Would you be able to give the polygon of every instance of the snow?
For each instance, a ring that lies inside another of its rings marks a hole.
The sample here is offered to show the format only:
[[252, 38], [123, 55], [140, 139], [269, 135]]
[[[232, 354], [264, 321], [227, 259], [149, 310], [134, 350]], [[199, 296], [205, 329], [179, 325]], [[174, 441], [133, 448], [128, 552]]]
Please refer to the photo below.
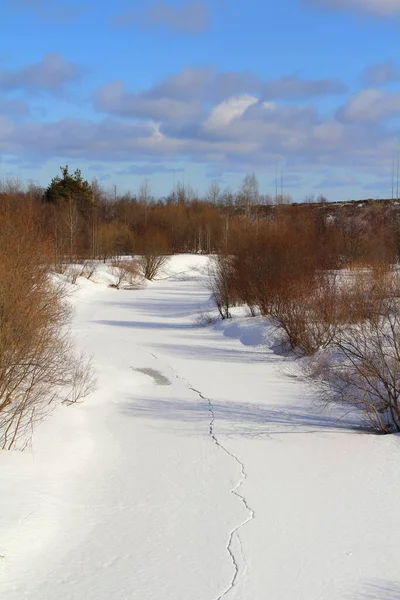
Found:
[[173, 256], [159, 279], [138, 290], [109, 289], [109, 272], [101, 265], [90, 282], [80, 277], [73, 299], [75, 308], [74, 333], [78, 345], [92, 355], [97, 379], [96, 392], [81, 405], [59, 407], [36, 431], [31, 452], [0, 452], [0, 598], [8, 600], [264, 600], [333, 600], [400, 597], [399, 569], [400, 491], [399, 436], [376, 436], [354, 431], [334, 413], [323, 413], [313, 405], [311, 394], [279, 352], [275, 333], [260, 317], [250, 318], [235, 310], [235, 319], [199, 328], [198, 315], [212, 309], [202, 274], [208, 260], [205, 256]]

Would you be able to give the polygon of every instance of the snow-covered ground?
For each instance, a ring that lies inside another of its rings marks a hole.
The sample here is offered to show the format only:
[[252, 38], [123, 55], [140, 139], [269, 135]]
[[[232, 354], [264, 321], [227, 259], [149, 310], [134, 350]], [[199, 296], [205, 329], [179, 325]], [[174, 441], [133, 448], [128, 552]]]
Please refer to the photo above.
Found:
[[97, 391], [81, 405], [60, 407], [35, 431], [32, 452], [0, 452], [0, 600], [309, 600], [400, 599], [400, 437], [380, 437], [351, 431], [336, 415], [317, 412], [308, 391], [280, 355], [274, 352], [273, 333], [257, 318], [239, 318], [206, 327], [197, 326], [198, 314], [210, 307], [209, 294], [195, 268], [205, 267], [206, 257], [181, 256], [172, 258], [164, 278], [140, 290], [115, 290], [105, 286], [105, 275], [100, 269], [92, 283], [80, 278], [75, 295], [74, 334], [79, 345], [92, 355], [97, 378]]

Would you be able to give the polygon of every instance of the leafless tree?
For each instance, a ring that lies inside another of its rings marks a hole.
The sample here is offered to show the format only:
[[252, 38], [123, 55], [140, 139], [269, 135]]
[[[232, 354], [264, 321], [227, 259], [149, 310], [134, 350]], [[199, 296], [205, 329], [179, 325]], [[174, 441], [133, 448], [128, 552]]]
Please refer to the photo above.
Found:
[[235, 198], [231, 188], [227, 187], [223, 190], [223, 191], [221, 195], [221, 203], [225, 206], [233, 206], [234, 204]]
[[259, 199], [259, 204], [262, 205], [272, 205], [273, 203], [273, 199], [271, 195], [267, 193], [265, 194], [260, 194]]
[[246, 209], [246, 212], [249, 216], [251, 209], [251, 207], [259, 203], [259, 186], [258, 181], [256, 176], [253, 172], [252, 174], [247, 174], [244, 178], [242, 185], [238, 194], [238, 203], [244, 205]]
[[218, 181], [212, 181], [209, 185], [208, 190], [206, 196], [207, 201], [211, 203], [212, 204], [216, 205], [219, 203], [221, 196], [221, 187]]
[[312, 204], [316, 202], [317, 202], [316, 198], [314, 194], [307, 194], [304, 198], [304, 202], [307, 204]]
[[293, 199], [291, 195], [289, 194], [277, 194], [275, 198], [275, 203], [278, 205], [284, 205], [289, 204], [293, 202]]
[[75, 254], [76, 238], [79, 225], [79, 215], [76, 204], [73, 198], [70, 196], [66, 205], [63, 217], [68, 234], [69, 246], [69, 258], [71, 261]]
[[148, 212], [149, 206], [154, 200], [154, 196], [151, 190], [150, 180], [146, 179], [141, 183], [138, 194], [138, 198], [139, 202], [143, 204], [145, 212], [145, 224], [147, 227], [148, 217]]

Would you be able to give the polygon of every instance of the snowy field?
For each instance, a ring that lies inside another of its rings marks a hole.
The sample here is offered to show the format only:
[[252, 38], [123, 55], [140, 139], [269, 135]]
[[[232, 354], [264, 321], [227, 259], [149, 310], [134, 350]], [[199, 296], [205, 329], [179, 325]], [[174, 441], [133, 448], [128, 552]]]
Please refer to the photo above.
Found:
[[79, 345], [92, 355], [97, 379], [97, 391], [81, 405], [60, 407], [35, 431], [32, 452], [0, 452], [0, 600], [285, 600], [400, 599], [400, 437], [369, 435], [351, 430], [347, 422], [315, 408], [309, 393], [286, 360], [275, 351], [274, 335], [259, 318], [242, 317], [199, 328], [198, 315], [211, 308], [209, 294], [198, 272], [208, 259], [197, 256], [174, 256], [163, 278], [139, 290], [117, 290], [107, 287], [107, 274], [100, 269], [92, 282], [79, 278], [73, 300], [76, 310], [73, 331]]

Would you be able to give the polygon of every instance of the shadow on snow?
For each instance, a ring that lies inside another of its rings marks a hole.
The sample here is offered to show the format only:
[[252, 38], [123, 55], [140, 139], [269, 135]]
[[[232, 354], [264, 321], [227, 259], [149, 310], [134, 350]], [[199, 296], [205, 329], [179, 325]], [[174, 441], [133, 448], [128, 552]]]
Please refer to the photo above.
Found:
[[197, 325], [188, 323], [189, 324], [181, 323], [178, 324], [174, 323], [157, 322], [147, 321], [149, 322], [133, 321], [109, 320], [104, 319], [102, 320], [95, 320], [94, 323], [103, 325], [107, 325], [117, 327], [126, 327], [138, 329], [147, 329], [170, 330], [174, 330], [193, 329]]
[[400, 600], [400, 583], [396, 582], [387, 582], [377, 581], [375, 582], [369, 582], [364, 585], [361, 591], [352, 594], [348, 596], [350, 600]]
[[[330, 430], [347, 432], [364, 431], [357, 420], [349, 415], [344, 419], [318, 412], [312, 412], [298, 406], [264, 406], [247, 403], [240, 403], [225, 401], [213, 401], [212, 405], [218, 434], [232, 434], [252, 438], [268, 436], [272, 434], [314, 432], [322, 430]], [[167, 399], [148, 399], [140, 398], [123, 405], [122, 409], [125, 414], [134, 417], [138, 416], [150, 419], [193, 424], [207, 420], [209, 407], [206, 401]]]

